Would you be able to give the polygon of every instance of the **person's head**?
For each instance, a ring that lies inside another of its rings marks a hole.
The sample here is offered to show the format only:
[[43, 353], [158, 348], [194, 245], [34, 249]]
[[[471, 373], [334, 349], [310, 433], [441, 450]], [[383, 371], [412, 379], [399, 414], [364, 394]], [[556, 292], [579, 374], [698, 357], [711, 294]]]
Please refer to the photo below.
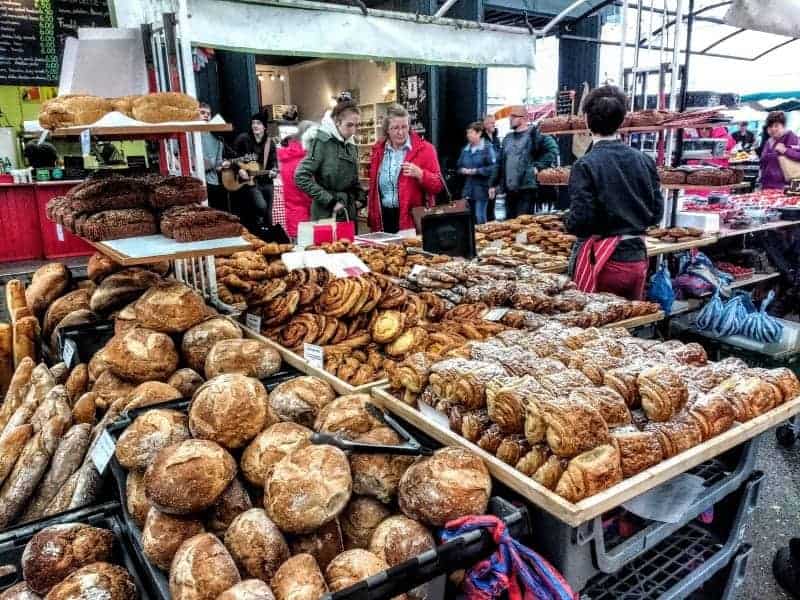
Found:
[[774, 139], [779, 139], [785, 134], [786, 119], [784, 111], [773, 111], [768, 114], [766, 121], [766, 126], [768, 134]]
[[627, 99], [623, 91], [615, 86], [601, 86], [590, 91], [585, 98], [584, 105], [588, 127], [592, 133], [605, 136], [612, 135], [619, 129], [625, 117], [627, 110]]
[[345, 140], [350, 138], [355, 134], [360, 123], [360, 111], [355, 101], [351, 100], [339, 100], [331, 112], [331, 117], [340, 134]]
[[488, 114], [483, 119], [483, 125], [484, 129], [487, 134], [491, 134], [495, 131], [496, 125], [496, 120], [494, 115]]
[[523, 129], [527, 127], [529, 123], [526, 107], [521, 105], [511, 106], [510, 116], [509, 114], [510, 127], [512, 130]]
[[479, 143], [484, 132], [483, 122], [477, 121], [472, 123], [467, 127], [466, 134], [467, 139], [470, 144], [475, 145]]
[[409, 115], [406, 109], [402, 106], [398, 104], [394, 104], [388, 107], [383, 123], [383, 130], [384, 138], [388, 140], [393, 146], [399, 147], [406, 143], [410, 134], [410, 124]]
[[202, 120], [206, 122], [210, 120], [211, 116], [211, 106], [207, 103], [203, 102], [199, 104], [199, 113]]
[[263, 114], [259, 112], [251, 116], [251, 131], [254, 137], [260, 140], [264, 136], [266, 129], [266, 122]]
[[744, 133], [747, 132], [748, 128], [748, 123], [747, 121], [743, 121], [739, 123], [739, 128], [740, 132]]

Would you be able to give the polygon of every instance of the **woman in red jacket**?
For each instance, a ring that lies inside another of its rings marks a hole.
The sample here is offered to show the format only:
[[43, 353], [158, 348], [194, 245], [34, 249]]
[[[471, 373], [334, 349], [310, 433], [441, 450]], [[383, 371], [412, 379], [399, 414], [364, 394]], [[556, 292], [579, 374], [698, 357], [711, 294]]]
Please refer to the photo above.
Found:
[[310, 220], [310, 214], [311, 198], [296, 186], [294, 176], [298, 165], [306, 155], [305, 145], [303, 141], [304, 133], [314, 124], [309, 121], [302, 121], [298, 126], [297, 133], [285, 139], [286, 145], [277, 148], [277, 157], [283, 189], [286, 229], [288, 236], [296, 239], [298, 224]]
[[373, 146], [369, 175], [368, 210], [368, 223], [372, 231], [383, 231], [393, 233], [401, 230], [414, 229], [412, 209], [421, 206], [432, 206], [436, 195], [443, 187], [441, 172], [435, 147], [410, 131], [408, 112], [401, 105], [391, 105], [388, 110], [383, 124], [384, 137]]

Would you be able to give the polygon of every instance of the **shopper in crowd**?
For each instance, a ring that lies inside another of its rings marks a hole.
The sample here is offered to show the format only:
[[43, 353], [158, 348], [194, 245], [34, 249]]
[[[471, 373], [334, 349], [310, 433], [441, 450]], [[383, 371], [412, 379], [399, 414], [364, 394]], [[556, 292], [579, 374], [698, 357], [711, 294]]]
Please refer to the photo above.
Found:
[[748, 121], [743, 121], [739, 123], [739, 129], [732, 134], [734, 141], [744, 150], [751, 150], [755, 143], [755, 134], [748, 129]]
[[313, 136], [312, 121], [301, 121], [298, 125], [296, 133], [285, 138], [277, 150], [277, 156], [283, 189], [286, 230], [288, 235], [293, 238], [297, 237], [298, 224], [310, 220], [311, 197], [299, 189], [295, 182], [295, 174], [298, 166], [306, 155], [306, 146], [310, 140], [305, 134], [309, 131]]
[[307, 154], [297, 168], [294, 179], [298, 189], [306, 193], [311, 199], [310, 220], [316, 220], [333, 217], [340, 221], [355, 221], [357, 208], [362, 199], [363, 191], [360, 187], [358, 173], [358, 149], [353, 138], [360, 123], [360, 110], [353, 100], [343, 100], [338, 102], [329, 115], [325, 116], [319, 128], [308, 144]]
[[474, 122], [467, 127], [466, 134], [468, 143], [462, 151], [457, 163], [458, 172], [465, 178], [463, 197], [468, 200], [476, 223], [482, 224], [487, 222], [488, 191], [490, 182], [493, 178], [496, 167], [496, 154], [491, 143], [482, 136], [485, 132], [482, 122]]
[[[277, 161], [275, 144], [267, 134], [266, 127], [266, 120], [262, 113], [256, 113], [251, 118], [250, 130], [239, 135], [234, 142], [233, 149], [236, 158], [231, 161], [238, 172], [239, 179], [247, 184], [234, 193], [232, 201], [236, 204], [243, 221], [247, 227], [256, 231], [262, 231], [272, 224], [271, 217], [273, 194], [273, 180], [277, 173]], [[243, 167], [251, 164], [255, 167], [254, 172]]]
[[[496, 117], [492, 114], [488, 114], [483, 118], [484, 132], [484, 138], [490, 142], [494, 150], [498, 161], [500, 156], [502, 142], [496, 126]], [[496, 220], [495, 213], [495, 198], [493, 194], [492, 196], [488, 198], [487, 209], [487, 221], [492, 221]]]
[[396, 104], [389, 107], [383, 122], [383, 137], [373, 146], [369, 174], [368, 211], [368, 223], [372, 231], [395, 232], [414, 228], [412, 211], [415, 207], [432, 206], [435, 202], [435, 195], [443, 189], [443, 183], [437, 152], [433, 146], [410, 130], [409, 114], [404, 107]]
[[495, 180], [489, 190], [489, 198], [494, 199], [497, 193], [506, 192], [506, 217], [513, 218], [522, 214], [530, 214], [536, 201], [537, 191], [537, 182], [536, 175], [539, 170], [555, 166], [558, 156], [558, 147], [553, 137], [541, 134], [536, 127], [531, 127], [525, 106], [515, 106], [511, 108], [510, 120], [511, 130], [503, 140]]
[[664, 206], [656, 165], [652, 158], [622, 142], [616, 134], [626, 114], [626, 96], [620, 89], [612, 86], [603, 86], [590, 91], [584, 104], [589, 129], [592, 135], [592, 148], [572, 166], [569, 184], [570, 209], [565, 218], [566, 229], [578, 237], [570, 264], [571, 275], [581, 290], [611, 292], [629, 299], [642, 299], [648, 265], [643, 237], [647, 228], [661, 222]]
[[[205, 176], [209, 205], [213, 208], [225, 211], [230, 211], [227, 192], [220, 182], [220, 173], [226, 153], [224, 141], [212, 132], [201, 132], [201, 141], [204, 163]], [[199, 105], [200, 116], [206, 122], [211, 119], [211, 106], [204, 102]]]
[[786, 129], [786, 118], [783, 111], [773, 111], [768, 114], [766, 122], [767, 132], [769, 137], [764, 145], [760, 158], [761, 174], [761, 185], [763, 189], [783, 189], [787, 183], [781, 164], [780, 158], [784, 157], [792, 161], [800, 161], [800, 139], [791, 131]]

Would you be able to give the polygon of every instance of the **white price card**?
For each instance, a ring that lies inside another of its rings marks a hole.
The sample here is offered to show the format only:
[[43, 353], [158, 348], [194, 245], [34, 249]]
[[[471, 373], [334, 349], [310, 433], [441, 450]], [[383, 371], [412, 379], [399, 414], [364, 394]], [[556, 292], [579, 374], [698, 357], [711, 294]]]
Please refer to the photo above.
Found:
[[304, 358], [309, 365], [320, 369], [324, 369], [324, 351], [322, 347], [314, 344], [304, 343]]
[[521, 231], [516, 234], [515, 240], [517, 244], [527, 244], [528, 241], [527, 232], [523, 231]]
[[484, 313], [482, 319], [490, 321], [499, 321], [509, 312], [509, 308], [498, 307], [490, 309]]
[[64, 231], [63, 228], [61, 224], [56, 224], [56, 234], [58, 241], [62, 241], [61, 242], [65, 241]]
[[259, 315], [252, 313], [246, 313], [245, 320], [245, 324], [247, 328], [253, 331], [260, 333], [261, 331], [261, 318]]
[[71, 369], [73, 365], [73, 360], [76, 354], [77, 346], [75, 342], [71, 340], [64, 340], [64, 346], [62, 350], [62, 360], [65, 364], [68, 369]]
[[490, 243], [490, 247], [501, 248], [505, 245], [504, 244], [503, 240], [497, 239], [499, 240], [495, 240]]
[[409, 277], [414, 278], [426, 269], [426, 265], [416, 264], [412, 267], [411, 273], [410, 271]]
[[115, 452], [115, 442], [107, 430], [104, 429], [102, 433], [93, 447], [91, 453], [91, 458], [99, 474], [103, 474]]
[[90, 129], [83, 129], [80, 134], [81, 152], [84, 157], [89, 156], [91, 151], [91, 138]]

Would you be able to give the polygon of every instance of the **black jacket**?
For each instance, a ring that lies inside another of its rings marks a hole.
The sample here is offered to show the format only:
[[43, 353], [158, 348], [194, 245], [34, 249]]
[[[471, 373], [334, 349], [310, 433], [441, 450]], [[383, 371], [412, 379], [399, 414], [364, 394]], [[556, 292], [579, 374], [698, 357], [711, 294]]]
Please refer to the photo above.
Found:
[[[663, 215], [664, 203], [655, 162], [651, 158], [619, 141], [601, 141], [593, 145], [591, 150], [572, 166], [569, 184], [570, 208], [565, 220], [567, 230], [582, 239], [595, 235], [606, 238], [621, 235], [643, 235], [648, 227], [658, 225]], [[621, 241], [611, 260], [624, 261], [645, 260], [646, 252], [644, 243], [639, 237]]]
[[[264, 159], [264, 151], [265, 143], [268, 138], [266, 134], [261, 143], [257, 143], [253, 135], [247, 131], [237, 136], [233, 145], [233, 150], [237, 159], [245, 158], [244, 162], [251, 160], [256, 161], [259, 165], [260, 170], [277, 170], [277, 165], [276, 144], [270, 139], [269, 150], [265, 166]], [[272, 177], [261, 176], [256, 179], [261, 184], [271, 182]]]

